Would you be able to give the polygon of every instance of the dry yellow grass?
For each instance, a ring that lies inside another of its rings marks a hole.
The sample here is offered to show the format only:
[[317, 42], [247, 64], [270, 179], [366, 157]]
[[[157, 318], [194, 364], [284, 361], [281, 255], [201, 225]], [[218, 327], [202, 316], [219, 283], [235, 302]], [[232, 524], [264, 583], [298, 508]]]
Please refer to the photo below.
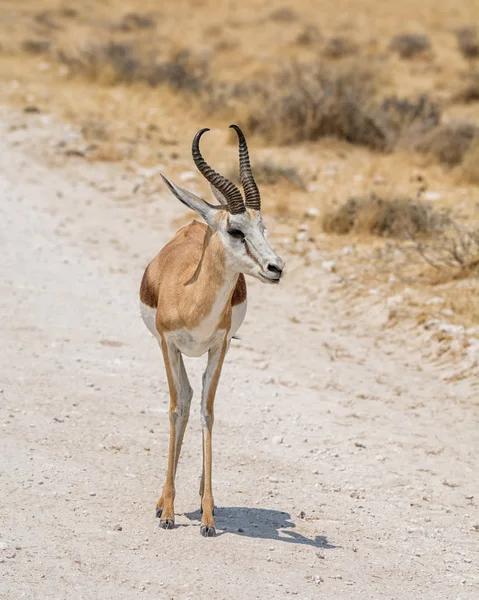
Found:
[[[332, 0], [269, 3], [253, 0], [235, 4], [196, 0], [162, 3], [152, 0], [109, 0], [74, 3], [63, 0], [0, 1], [0, 100], [23, 107], [31, 105], [74, 123], [88, 144], [87, 159], [123, 161], [128, 165], [163, 165], [172, 176], [188, 167], [191, 136], [202, 125], [214, 129], [204, 140], [204, 153], [217, 170], [228, 171], [237, 162], [235, 140], [226, 129], [233, 120], [246, 127], [255, 164], [273, 164], [277, 172], [297, 173], [301, 186], [279, 177], [263, 184], [265, 210], [277, 212], [281, 232], [295, 227], [311, 206], [322, 213], [354, 196], [416, 197], [419, 190], [432, 194], [435, 207], [453, 212], [458, 221], [479, 222], [478, 142], [468, 146], [468, 135], [459, 139], [461, 154], [448, 165], [441, 163], [441, 156], [449, 157], [450, 142], [434, 130], [419, 149], [430, 143], [432, 151], [422, 155], [402, 144], [401, 131], [395, 153], [376, 152], [347, 143], [351, 133], [350, 122], [341, 140], [330, 138], [308, 139], [318, 100], [315, 88], [302, 89], [290, 78], [283, 88], [276, 78], [297, 63], [308, 72], [329, 73], [334, 76], [358, 68], [373, 70], [374, 88], [359, 106], [361, 112], [370, 101], [375, 109], [389, 95], [413, 100], [424, 94], [439, 107], [448, 135], [457, 122], [479, 126], [479, 102], [465, 100], [464, 91], [479, 69], [479, 60], [473, 57], [475, 39], [468, 33], [468, 55], [464, 54], [464, 36], [458, 31], [479, 22], [479, 4], [466, 0], [443, 0], [405, 1], [356, 0], [343, 6]], [[314, 89], [314, 103], [301, 117], [302, 137], [279, 128], [296, 127], [289, 103], [288, 85], [308, 96]], [[342, 247], [346, 239], [322, 235], [321, 217], [310, 221], [310, 235], [319, 247]], [[394, 50], [393, 38], [405, 34], [416, 36], [409, 40], [424, 47], [416, 52]], [[382, 248], [386, 242], [371, 239], [368, 233], [356, 232], [349, 240], [356, 244]], [[423, 264], [408, 275], [408, 285], [430, 285], [432, 281], [423, 275]], [[261, 112], [265, 85], [268, 95], [266, 112]], [[358, 277], [367, 283], [369, 275], [357, 268]], [[280, 107], [283, 112], [279, 120], [270, 107]], [[438, 138], [447, 148], [438, 154]], [[472, 305], [461, 312], [477, 313]], [[407, 130], [408, 141], [418, 130]], [[328, 133], [329, 121], [320, 134]]]

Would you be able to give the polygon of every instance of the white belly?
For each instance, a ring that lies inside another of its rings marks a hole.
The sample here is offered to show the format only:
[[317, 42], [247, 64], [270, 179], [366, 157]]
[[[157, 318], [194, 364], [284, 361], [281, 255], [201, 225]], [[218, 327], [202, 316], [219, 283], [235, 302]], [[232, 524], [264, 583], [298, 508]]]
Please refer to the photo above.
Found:
[[[221, 343], [224, 338], [224, 330], [219, 330], [209, 327], [206, 321], [203, 325], [190, 331], [185, 329], [178, 330], [165, 333], [165, 338], [187, 356], [192, 357], [197, 357], [201, 356], [214, 346]], [[146, 326], [156, 339], [161, 343], [161, 337], [156, 327], [156, 309], [147, 306], [140, 301], [141, 316]], [[247, 300], [231, 308], [232, 312], [231, 326], [228, 332], [228, 341], [237, 332], [245, 317], [247, 306]]]

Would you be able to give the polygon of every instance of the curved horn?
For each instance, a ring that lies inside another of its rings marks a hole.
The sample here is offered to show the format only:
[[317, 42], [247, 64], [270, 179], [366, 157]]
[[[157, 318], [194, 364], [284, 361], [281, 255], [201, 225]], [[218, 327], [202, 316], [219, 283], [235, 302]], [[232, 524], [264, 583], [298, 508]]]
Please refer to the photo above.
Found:
[[196, 166], [200, 172], [217, 190], [223, 194], [227, 201], [229, 211], [233, 214], [238, 214], [245, 211], [245, 205], [240, 190], [230, 181], [213, 170], [206, 162], [203, 158], [199, 149], [199, 144], [201, 136], [210, 129], [204, 128], [197, 132], [193, 139], [192, 148], [192, 155]]
[[236, 125], [233, 124], [229, 127], [234, 129], [238, 135], [239, 143], [240, 176], [240, 179], [244, 190], [246, 207], [260, 211], [261, 209], [261, 201], [259, 189], [254, 179], [250, 164], [249, 155], [245, 137], [241, 129]]

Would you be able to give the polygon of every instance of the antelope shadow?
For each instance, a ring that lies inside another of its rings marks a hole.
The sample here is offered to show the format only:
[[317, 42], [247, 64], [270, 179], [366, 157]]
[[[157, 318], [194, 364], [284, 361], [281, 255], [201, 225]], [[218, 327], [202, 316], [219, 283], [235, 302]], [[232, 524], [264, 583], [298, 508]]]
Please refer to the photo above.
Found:
[[[215, 507], [215, 519], [217, 536], [228, 535], [236, 535], [253, 538], [260, 538], [295, 544], [307, 545], [324, 549], [333, 549], [338, 546], [330, 544], [325, 536], [319, 535], [309, 538], [295, 531], [296, 524], [292, 520], [289, 513], [281, 511], [261, 508], [239, 507]], [[201, 521], [201, 511], [198, 510], [184, 514], [192, 521]]]

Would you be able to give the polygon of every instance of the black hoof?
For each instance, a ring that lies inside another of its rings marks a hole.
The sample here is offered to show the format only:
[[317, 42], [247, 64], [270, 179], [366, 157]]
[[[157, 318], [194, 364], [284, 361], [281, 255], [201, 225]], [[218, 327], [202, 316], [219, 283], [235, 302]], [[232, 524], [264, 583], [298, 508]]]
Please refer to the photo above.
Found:
[[168, 519], [164, 520], [160, 520], [160, 527], [164, 529], [173, 529], [174, 527], [174, 520], [172, 519]]
[[200, 528], [200, 532], [203, 537], [214, 537], [216, 536], [216, 532], [215, 527], [213, 527], [206, 525], [202, 525]]
[[162, 514], [163, 510], [162, 508], [156, 508], [156, 518], [160, 518]]

